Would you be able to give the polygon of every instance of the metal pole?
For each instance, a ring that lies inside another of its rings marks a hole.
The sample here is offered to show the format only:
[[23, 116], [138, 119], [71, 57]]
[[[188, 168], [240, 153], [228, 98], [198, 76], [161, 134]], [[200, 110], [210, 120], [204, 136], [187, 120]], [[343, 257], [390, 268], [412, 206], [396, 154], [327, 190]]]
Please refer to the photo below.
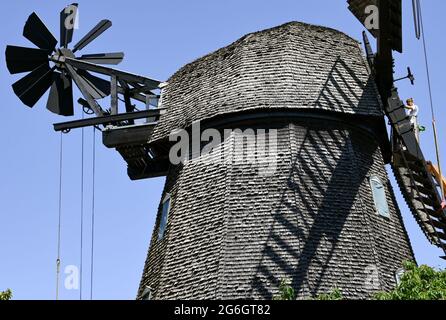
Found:
[[59, 300], [59, 285], [60, 269], [60, 260], [59, 257], [56, 261], [56, 300]]

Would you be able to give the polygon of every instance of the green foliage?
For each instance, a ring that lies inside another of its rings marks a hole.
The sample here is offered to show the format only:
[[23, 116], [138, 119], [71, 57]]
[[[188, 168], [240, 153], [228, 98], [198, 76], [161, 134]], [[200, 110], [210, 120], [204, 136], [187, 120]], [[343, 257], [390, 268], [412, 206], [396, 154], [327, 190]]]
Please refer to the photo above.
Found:
[[[380, 300], [446, 300], [446, 270], [437, 270], [425, 265], [419, 267], [413, 262], [407, 262], [403, 264], [405, 271], [400, 280], [400, 282], [396, 289], [390, 292], [381, 292], [375, 295], [373, 299]], [[276, 300], [296, 300], [296, 295], [294, 290], [286, 280], [281, 280], [279, 288], [279, 294], [272, 299]], [[317, 296], [314, 300], [344, 300], [341, 290], [336, 288], [331, 292]]]
[[400, 283], [395, 290], [387, 293], [386, 292], [378, 293], [374, 298], [378, 300], [446, 300], [446, 270], [438, 271], [428, 266], [424, 265], [419, 267], [413, 262], [406, 262], [404, 265], [405, 272], [401, 279]]
[[12, 291], [9, 289], [8, 289], [5, 291], [0, 292], [0, 301], [3, 300], [10, 300], [12, 297]]
[[337, 288], [332, 291], [328, 293], [324, 294], [322, 294], [316, 297], [316, 300], [344, 300], [342, 293], [338, 288]]
[[296, 295], [294, 289], [292, 288], [287, 280], [283, 279], [284, 280], [281, 280], [279, 287], [279, 295], [274, 296], [273, 299], [274, 300], [296, 300]]

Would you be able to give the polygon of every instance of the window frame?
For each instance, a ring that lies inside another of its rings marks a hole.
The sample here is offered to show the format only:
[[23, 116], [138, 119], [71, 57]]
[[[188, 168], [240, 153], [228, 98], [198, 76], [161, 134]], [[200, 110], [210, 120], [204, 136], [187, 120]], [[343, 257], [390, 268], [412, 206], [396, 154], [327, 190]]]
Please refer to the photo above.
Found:
[[[161, 206], [161, 213], [159, 222], [158, 227], [158, 231], [157, 240], [159, 241], [163, 240], [166, 232], [167, 226], [169, 220], [169, 216], [171, 204], [171, 199], [170, 194], [166, 194], [164, 198], [163, 199]], [[168, 205], [165, 216], [166, 214], [165, 222], [163, 226], [163, 228], [161, 231], [161, 227], [163, 223], [164, 210], [164, 206], [168, 201]]]
[[405, 274], [406, 270], [404, 268], [400, 268], [396, 270], [395, 274], [396, 286], [399, 286], [401, 284], [402, 278]]
[[[169, 221], [170, 206], [171, 204], [170, 199], [170, 195], [168, 192], [164, 197], [162, 202], [161, 203], [161, 213], [160, 220], [158, 226], [158, 234], [157, 238], [159, 242], [160, 241], [163, 240], [166, 233], [167, 225]], [[161, 227], [163, 223], [164, 209], [164, 207], [167, 202], [168, 202], [168, 206], [166, 212], [166, 221], [163, 226], [162, 233], [161, 232]]]
[[[381, 178], [377, 175], [373, 175], [369, 177], [369, 184], [372, 194], [372, 196], [374, 204], [375, 212], [380, 216], [389, 219], [391, 218], [391, 213], [389, 205], [388, 197], [387, 196], [386, 185]], [[382, 188], [382, 191], [379, 190], [374, 183], [378, 183]], [[383, 207], [381, 201], [384, 201], [383, 205], [385, 205], [384, 211], [382, 211]], [[378, 194], [378, 192], [382, 192], [382, 194]]]
[[141, 300], [152, 300], [152, 291], [153, 291], [151, 287], [149, 286], [145, 286], [145, 287], [141, 295]]

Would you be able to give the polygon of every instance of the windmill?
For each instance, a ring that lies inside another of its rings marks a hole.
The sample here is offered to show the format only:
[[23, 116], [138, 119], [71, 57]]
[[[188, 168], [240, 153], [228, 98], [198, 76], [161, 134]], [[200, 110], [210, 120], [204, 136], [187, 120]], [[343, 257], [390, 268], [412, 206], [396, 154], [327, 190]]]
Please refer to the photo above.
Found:
[[[364, 23], [364, 6], [375, 5], [380, 9], [381, 30], [371, 33], [379, 40], [379, 51], [375, 56], [365, 35], [367, 63], [357, 42], [343, 33], [332, 29], [295, 22], [247, 35], [230, 45], [184, 66], [165, 83], [100, 65], [120, 63], [123, 53], [74, 55], [112, 25], [108, 20], [103, 20], [70, 50], [72, 31], [63, 24], [77, 5], [73, 4], [62, 11], [60, 47], [36, 14], [32, 14], [25, 25], [24, 36], [36, 45], [38, 49], [7, 46], [7, 65], [11, 73], [31, 72], [13, 85], [14, 91], [25, 104], [31, 107], [50, 89], [47, 106], [50, 111], [66, 116], [73, 115], [72, 82], [78, 87], [85, 99], [78, 100], [84, 112], [94, 113], [95, 117], [55, 124], [54, 130], [65, 131], [88, 126], [102, 126], [103, 145], [117, 150], [128, 164], [128, 175], [133, 180], [167, 176], [137, 299], [186, 299], [271, 298], [282, 280], [288, 280], [300, 297], [312, 296], [339, 287], [347, 298], [365, 298], [377, 291], [391, 289], [403, 261], [415, 259], [384, 165], [392, 164], [402, 192], [425, 233], [434, 244], [444, 249], [446, 244], [446, 219], [436, 181], [441, 174], [424, 157], [405, 114], [394, 83], [392, 50], [402, 51], [401, 1], [350, 1], [350, 10]], [[196, 122], [201, 122], [200, 134], [210, 127], [214, 133], [233, 130], [212, 148], [228, 153], [230, 161], [212, 162], [213, 155], [203, 155], [175, 165], [170, 163], [169, 152], [173, 144], [169, 134], [178, 128], [191, 132]], [[271, 177], [259, 175], [263, 163], [237, 163], [235, 143], [244, 137], [237, 129], [262, 128], [254, 133], [255, 140], [276, 129], [277, 134], [276, 171]], [[392, 137], [388, 138], [384, 114], [392, 122]], [[98, 100], [110, 96], [110, 108], [102, 108]], [[125, 103], [125, 112], [119, 113], [119, 100]], [[145, 110], [138, 110], [134, 103], [143, 103]], [[107, 81], [90, 73], [111, 77]]]

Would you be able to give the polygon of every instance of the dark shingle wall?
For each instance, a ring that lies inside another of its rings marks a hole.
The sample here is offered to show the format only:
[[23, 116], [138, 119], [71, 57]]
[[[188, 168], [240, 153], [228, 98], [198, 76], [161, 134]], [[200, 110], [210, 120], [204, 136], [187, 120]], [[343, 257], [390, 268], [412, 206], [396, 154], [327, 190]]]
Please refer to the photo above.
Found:
[[[158, 287], [156, 299], [210, 299], [244, 298], [269, 299], [277, 292], [280, 279], [289, 279], [301, 297], [310, 297], [339, 287], [348, 298], [364, 298], [377, 291], [390, 288], [395, 284], [394, 274], [404, 260], [414, 258], [391, 188], [386, 189], [392, 218], [387, 219], [376, 214], [369, 184], [370, 175], [375, 174], [387, 182], [387, 176], [378, 144], [372, 136], [334, 122], [312, 120], [269, 123], [263, 128], [278, 128], [278, 153], [277, 171], [270, 177], [259, 175], [259, 169], [265, 166], [231, 160], [217, 164], [206, 161], [209, 156], [190, 161], [180, 170], [170, 173], [169, 178], [176, 182], [177, 195], [169, 221], [167, 240], [163, 253], [157, 252], [153, 244], [150, 252], [163, 256], [163, 260], [155, 259], [152, 264], [161, 263], [161, 273], [145, 272], [142, 281]], [[233, 152], [235, 135], [225, 141], [220, 147]]]
[[[225, 211], [226, 168], [224, 164], [212, 164], [201, 157], [180, 167], [172, 167], [167, 181], [175, 181], [175, 184], [169, 184], [164, 193], [171, 193], [172, 199], [165, 239], [160, 244], [154, 237], [150, 248], [149, 255], [154, 261], [145, 262], [154, 269], [158, 268], [162, 271], [156, 273], [149, 270], [144, 272], [142, 283], [155, 289], [157, 299], [177, 299], [181, 298], [194, 299], [213, 299], [217, 298], [216, 290], [218, 277], [219, 253], [221, 249], [221, 241], [224, 230], [223, 221]], [[158, 233], [158, 226], [155, 226], [154, 235]], [[161, 207], [158, 211], [158, 220], [161, 213]]]
[[[392, 289], [395, 282], [395, 274], [388, 270], [394, 271], [401, 268], [401, 261], [414, 260], [414, 256], [410, 242], [402, 220], [402, 216], [396, 200], [394, 192], [390, 181], [384, 168], [384, 162], [378, 149], [373, 154], [367, 149], [367, 145], [373, 142], [371, 140], [361, 136], [355, 135], [352, 142], [355, 150], [359, 170], [365, 171], [368, 179], [372, 174], [379, 177], [386, 187], [387, 202], [392, 213], [390, 219], [383, 218], [376, 214], [371, 214], [369, 218], [369, 231], [372, 238], [371, 244], [373, 249], [377, 255], [377, 263], [379, 273], [381, 277], [380, 284], [383, 290], [388, 290]], [[360, 189], [362, 202], [363, 206], [370, 208], [374, 207], [373, 199], [370, 195], [370, 187], [367, 180]]]
[[168, 193], [170, 195], [171, 203], [171, 207], [169, 216], [175, 215], [175, 206], [178, 190], [177, 178], [180, 173], [182, 168], [182, 166], [172, 167], [172, 169], [166, 180], [162, 196], [158, 209], [157, 217], [155, 223], [154, 230], [152, 234], [150, 245], [150, 249], [147, 255], [143, 271], [143, 275], [138, 292], [138, 298], [141, 298], [141, 295], [148, 286], [151, 290], [151, 295], [155, 297], [158, 295], [158, 288], [160, 288], [160, 280], [165, 260], [165, 255], [168, 241], [169, 229], [170, 224], [167, 225], [165, 235], [162, 240], [158, 240], [158, 232], [160, 223], [163, 201]]

